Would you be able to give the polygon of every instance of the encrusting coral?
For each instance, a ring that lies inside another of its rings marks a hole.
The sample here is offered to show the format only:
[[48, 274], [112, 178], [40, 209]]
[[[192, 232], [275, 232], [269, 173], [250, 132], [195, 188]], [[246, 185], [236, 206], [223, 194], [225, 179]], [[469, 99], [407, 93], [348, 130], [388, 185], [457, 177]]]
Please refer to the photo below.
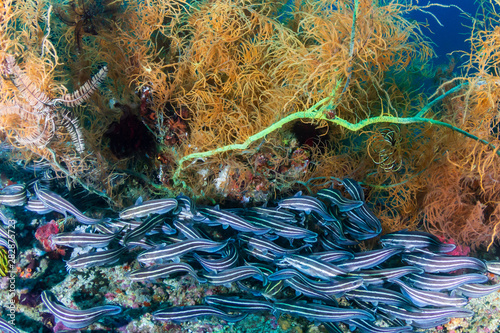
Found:
[[[418, 22], [405, 18], [409, 10], [430, 9], [390, 2], [327, 0], [297, 2], [246, 0], [223, 0], [194, 2], [155, 0], [140, 2], [74, 1], [53, 9], [48, 1], [15, 3], [5, 0], [0, 15], [0, 61], [19, 71], [26, 80], [27, 90], [3, 80], [0, 84], [2, 138], [26, 140], [11, 158], [21, 160], [47, 159], [60, 176], [79, 183], [118, 206], [138, 198], [187, 192], [191, 197], [257, 203], [301, 189], [312, 193], [331, 184], [341, 189], [336, 179], [350, 177], [364, 183], [369, 204], [380, 217], [385, 231], [424, 228], [464, 245], [482, 246], [494, 241], [500, 230], [498, 109], [500, 73], [496, 71], [500, 30], [487, 24], [495, 11], [483, 11], [484, 30], [471, 32], [473, 51], [462, 75], [442, 84], [433, 96], [428, 96], [419, 89], [423, 73], [428, 74], [433, 51]], [[23, 103], [37, 109], [23, 93], [50, 98], [44, 104], [85, 86], [88, 80], [92, 94], [85, 94], [85, 106], [71, 107], [71, 117], [81, 132], [58, 133], [55, 140], [45, 133], [45, 119], [30, 112], [20, 113]], [[138, 122], [155, 140], [138, 158], [121, 152], [137, 152], [134, 141], [121, 148], [114, 138], [125, 109], [136, 122], [119, 128], [120, 136], [134, 137]], [[77, 153], [81, 136], [88, 148]], [[93, 18], [106, 17], [106, 24], [97, 24]], [[101, 69], [106, 63], [108, 70], [106, 80]], [[24, 127], [13, 129], [20, 120]], [[72, 138], [77, 146], [68, 145]]]

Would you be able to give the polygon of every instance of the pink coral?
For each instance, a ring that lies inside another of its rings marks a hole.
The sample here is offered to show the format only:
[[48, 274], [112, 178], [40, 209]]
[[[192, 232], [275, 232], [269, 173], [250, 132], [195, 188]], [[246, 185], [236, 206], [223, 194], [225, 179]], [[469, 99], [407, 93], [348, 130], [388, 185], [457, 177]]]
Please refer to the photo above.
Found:
[[35, 235], [36, 239], [40, 241], [45, 251], [49, 252], [53, 250], [50, 239], [52, 235], [59, 233], [59, 228], [57, 223], [53, 220], [50, 221], [50, 222], [46, 224], [39, 227], [36, 231]]

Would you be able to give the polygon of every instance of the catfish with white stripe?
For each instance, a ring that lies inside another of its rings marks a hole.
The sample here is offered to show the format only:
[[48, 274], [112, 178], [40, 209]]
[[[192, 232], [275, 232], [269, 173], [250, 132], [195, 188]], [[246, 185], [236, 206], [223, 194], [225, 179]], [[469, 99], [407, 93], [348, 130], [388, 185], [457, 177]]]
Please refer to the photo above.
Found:
[[195, 319], [199, 317], [214, 316], [228, 322], [237, 322], [243, 320], [248, 314], [248, 313], [236, 315], [229, 314], [221, 310], [211, 306], [196, 305], [194, 306], [190, 306], [172, 307], [159, 310], [153, 313], [153, 318], [154, 320], [171, 322], [178, 323]]
[[229, 241], [221, 242], [217, 242], [206, 239], [193, 239], [189, 240], [184, 240], [173, 244], [167, 245], [163, 244], [154, 248], [155, 249], [148, 250], [138, 255], [137, 260], [141, 263], [146, 264], [155, 262], [159, 263], [167, 261], [178, 261], [180, 257], [190, 252], [197, 251], [207, 252], [211, 253], [216, 252], [222, 249], [227, 245]]
[[83, 310], [78, 310], [72, 309], [60, 304], [51, 293], [47, 291], [43, 291], [41, 295], [41, 299], [49, 311], [68, 328], [77, 329], [84, 328], [105, 316], [113, 316], [119, 314], [122, 310], [120, 306], [110, 305], [100, 306]]
[[449, 306], [462, 307], [467, 304], [467, 299], [460, 297], [452, 297], [447, 294], [433, 291], [419, 290], [419, 289], [408, 286], [399, 279], [395, 278], [388, 281], [396, 284], [400, 286], [402, 293], [416, 305], [420, 307], [429, 306]]
[[0, 204], [7, 206], [24, 206], [27, 201], [27, 194], [25, 185], [21, 184], [15, 184], [6, 187], [0, 191]]
[[390, 248], [386, 249], [380, 249], [362, 252], [354, 253], [354, 259], [350, 259], [344, 262], [336, 264], [338, 267], [346, 270], [350, 272], [362, 269], [368, 269], [376, 266], [387, 260], [393, 256], [399, 254], [403, 250], [396, 248]]
[[404, 277], [404, 281], [409, 283], [415, 287], [421, 289], [434, 291], [451, 290], [456, 289], [456, 288], [468, 283], [484, 283], [488, 281], [488, 277], [484, 275], [480, 274], [474, 273], [459, 275], [441, 275], [422, 273], [424, 274], [411, 274]]
[[9, 323], [9, 322], [0, 317], [0, 332], [9, 333], [20, 333], [20, 331]]
[[[250, 232], [255, 234], [260, 235], [267, 233], [270, 229], [259, 226], [254, 224], [235, 214], [225, 210], [221, 210], [217, 205], [213, 208], [201, 208], [200, 213], [205, 216], [213, 223], [221, 224], [225, 229], [229, 226], [234, 229], [238, 231], [245, 232]], [[202, 223], [207, 223], [207, 221], [202, 221]]]
[[500, 283], [492, 285], [482, 284], [465, 284], [459, 287], [455, 290], [458, 293], [467, 297], [474, 298], [478, 298], [486, 296], [490, 294], [499, 290], [500, 290]]
[[237, 264], [239, 256], [234, 244], [229, 244], [223, 251], [224, 251], [222, 258], [216, 259], [210, 259], [202, 257], [196, 253], [193, 253], [193, 257], [203, 266], [203, 268], [209, 272], [218, 272], [229, 269]]
[[120, 212], [119, 217], [126, 220], [131, 219], [143, 217], [153, 214], [165, 214], [177, 208], [178, 204], [177, 200], [172, 198], [150, 200], [142, 202], [142, 198], [139, 198], [134, 206], [129, 207]]
[[358, 208], [363, 205], [364, 201], [353, 200], [343, 197], [339, 190], [330, 188], [326, 188], [318, 191], [317, 196], [322, 199], [329, 201], [332, 206], [338, 207], [339, 212], [346, 212], [353, 209]]
[[58, 245], [60, 246], [75, 247], [84, 247], [88, 246], [96, 248], [99, 248], [108, 246], [110, 242], [118, 236], [118, 233], [114, 233], [110, 234], [106, 233], [91, 233], [71, 232], [66, 233], [62, 233], [56, 234], [51, 236], [50, 240], [52, 246]]
[[303, 196], [302, 192], [298, 192], [295, 196], [288, 198], [283, 199], [278, 202], [278, 207], [283, 208], [305, 212], [307, 214], [314, 212], [321, 216], [325, 221], [334, 221], [337, 219], [328, 213], [327, 209], [324, 203], [317, 199], [313, 197], [309, 196]]
[[160, 224], [165, 221], [165, 217], [161, 215], [154, 215], [156, 216], [149, 217], [144, 221], [137, 227], [133, 229], [128, 231], [125, 235], [123, 239], [123, 244], [126, 245], [131, 241], [135, 241], [140, 240], [150, 231]]
[[495, 274], [500, 276], [500, 261], [487, 261], [485, 262], [488, 272], [494, 274]]
[[460, 269], [467, 268], [482, 271], [486, 271], [486, 265], [480, 260], [475, 258], [462, 256], [451, 256], [433, 255], [418, 253], [413, 254], [406, 254], [402, 256], [402, 261], [407, 263], [407, 264], [422, 268], [426, 273], [430, 273], [451, 272]]
[[278, 267], [292, 267], [305, 274], [314, 277], [324, 280], [329, 280], [334, 277], [348, 272], [332, 264], [328, 263], [315, 259], [300, 255], [293, 254], [291, 255], [286, 255], [282, 258], [274, 262]]
[[275, 220], [271, 218], [266, 218], [258, 216], [253, 216], [251, 215], [244, 218], [255, 225], [262, 227], [270, 229], [270, 233], [272, 233], [277, 235], [291, 240], [296, 239], [303, 239], [307, 243], [315, 243], [317, 239], [318, 234], [305, 228], [300, 227], [284, 222], [280, 220]]
[[42, 215], [47, 214], [53, 211], [53, 209], [46, 207], [44, 203], [40, 200], [36, 199], [29, 199], [25, 207], [28, 210], [36, 213]]
[[345, 178], [341, 181], [344, 186], [346, 190], [352, 198], [353, 200], [362, 201], [364, 202], [365, 200], [364, 192], [362, 187], [360, 186], [358, 182], [350, 178]]
[[369, 321], [365, 320], [357, 319], [345, 320], [345, 324], [349, 326], [350, 331], [352, 331], [356, 328], [362, 333], [410, 333], [415, 331], [411, 326], [393, 326], [385, 327], [377, 326], [373, 323]]
[[98, 266], [105, 266], [113, 264], [119, 261], [124, 253], [127, 251], [127, 248], [121, 247], [117, 248], [103, 251], [98, 251], [80, 255], [66, 262], [66, 267], [70, 272], [74, 269], [80, 269]]
[[420, 309], [415, 307], [403, 306], [398, 307], [384, 304], [379, 304], [376, 308], [390, 315], [395, 318], [408, 321], [415, 321], [420, 323], [431, 322], [452, 318], [464, 318], [473, 316], [474, 312], [467, 309], [456, 307], [447, 307], [431, 309]]
[[408, 274], [414, 273], [418, 274], [424, 272], [421, 268], [409, 266], [404, 266], [402, 267], [396, 267], [396, 268], [363, 270], [357, 272], [349, 273], [348, 272], [347, 276], [358, 277], [362, 277], [364, 285], [381, 284], [385, 283], [387, 280], [404, 276]]
[[357, 299], [365, 302], [369, 302], [375, 305], [375, 306], [379, 303], [393, 305], [397, 306], [408, 305], [412, 305], [411, 301], [402, 294], [398, 292], [389, 289], [383, 288], [372, 288], [366, 289], [359, 289], [347, 291], [345, 295], [346, 299]]
[[135, 270], [129, 273], [128, 277], [133, 281], [148, 281], [167, 277], [171, 274], [178, 273], [187, 273], [196, 279], [200, 283], [206, 283], [207, 280], [198, 276], [192, 267], [188, 264], [179, 262], [180, 263], [172, 263], [160, 265], [156, 265]]
[[255, 248], [263, 252], [266, 251], [272, 252], [272, 253], [277, 255], [290, 254], [298, 252], [305, 248], [309, 248], [312, 246], [309, 244], [305, 244], [298, 248], [294, 249], [286, 249], [270, 241], [260, 238], [243, 234], [239, 234], [238, 238], [248, 243], [248, 248], [251, 250]]
[[243, 311], [248, 312], [273, 311], [273, 305], [267, 301], [252, 299], [248, 299], [237, 297], [232, 297], [216, 295], [217, 296], [208, 296], [204, 298], [206, 304], [219, 307], [226, 309], [230, 311]]
[[58, 212], [62, 214], [67, 218], [67, 213], [74, 215], [77, 220], [82, 223], [87, 224], [94, 224], [98, 223], [102, 221], [102, 219], [96, 219], [88, 217], [83, 214], [73, 205], [68, 201], [57, 194], [51, 191], [44, 189], [39, 186], [38, 181], [35, 184], [35, 192], [39, 200], [43, 202], [46, 207]]
[[418, 231], [409, 231], [405, 229], [392, 233], [387, 234], [381, 237], [380, 240], [381, 245], [385, 248], [390, 247], [394, 247], [403, 248], [408, 251], [412, 251], [416, 249], [427, 248], [432, 251], [435, 252], [445, 253], [453, 251], [456, 247], [456, 245], [443, 243], [435, 236], [429, 233]]
[[215, 285], [229, 285], [230, 283], [238, 281], [252, 277], [261, 281], [262, 281], [264, 286], [267, 284], [267, 278], [265, 274], [258, 268], [253, 266], [237, 266], [239, 267], [232, 268], [216, 273], [208, 273], [204, 274], [210, 284]]
[[274, 314], [279, 313], [286, 313], [295, 316], [299, 316], [307, 318], [308, 320], [324, 322], [335, 322], [344, 321], [350, 319], [358, 319], [375, 320], [374, 316], [366, 311], [362, 310], [345, 308], [339, 308], [325, 305], [321, 305], [314, 303], [309, 303], [301, 301], [297, 302], [274, 302]]

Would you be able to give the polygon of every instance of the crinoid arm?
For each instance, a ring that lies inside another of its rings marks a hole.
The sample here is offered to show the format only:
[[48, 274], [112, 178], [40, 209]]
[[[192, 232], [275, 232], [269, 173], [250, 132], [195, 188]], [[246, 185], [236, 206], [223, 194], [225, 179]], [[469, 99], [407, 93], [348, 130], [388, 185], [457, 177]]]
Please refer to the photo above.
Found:
[[5, 77], [9, 78], [24, 98], [33, 108], [37, 112], [42, 112], [48, 106], [52, 105], [52, 99], [38, 88], [31, 80], [28, 76], [24, 74], [15, 62], [15, 56], [9, 55], [4, 58], [2, 72]]
[[61, 110], [58, 114], [58, 121], [60, 125], [64, 126], [70, 135], [73, 142], [78, 153], [82, 153], [85, 149], [85, 145], [83, 135], [77, 118], [71, 115], [71, 113], [67, 110]]
[[106, 78], [108, 71], [107, 65], [99, 70], [99, 72], [86, 82], [86, 83], [73, 93], [64, 95], [60, 98], [55, 100], [55, 102], [59, 102], [68, 107], [74, 107], [80, 105], [89, 99], [92, 94], [93, 94]]

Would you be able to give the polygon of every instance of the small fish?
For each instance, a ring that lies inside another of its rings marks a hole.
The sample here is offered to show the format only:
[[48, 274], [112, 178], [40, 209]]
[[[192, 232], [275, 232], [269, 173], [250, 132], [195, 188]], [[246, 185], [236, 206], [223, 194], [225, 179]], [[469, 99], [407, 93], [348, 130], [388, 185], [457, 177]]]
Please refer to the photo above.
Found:
[[70, 272], [75, 269], [79, 269], [92, 267], [99, 266], [105, 266], [113, 264], [119, 261], [124, 253], [128, 250], [123, 247], [117, 248], [103, 251], [93, 252], [86, 254], [80, 255], [66, 262], [66, 266], [68, 271]]
[[178, 273], [182, 272], [182, 273], [186, 272], [190, 275], [194, 277], [199, 283], [206, 283], [207, 280], [198, 276], [194, 270], [189, 264], [185, 263], [169, 263], [171, 264], [156, 265], [132, 271], [128, 276], [132, 281], [146, 281], [153, 280], [161, 278], [165, 278], [172, 274]]
[[475, 273], [458, 275], [441, 275], [429, 274], [425, 273], [423, 274], [411, 274], [404, 277], [405, 281], [409, 282], [415, 287], [421, 289], [434, 291], [451, 290], [455, 289], [467, 283], [483, 283], [488, 281], [488, 277], [484, 275]]
[[28, 210], [36, 213], [42, 215], [47, 214], [53, 211], [51, 208], [46, 207], [44, 203], [40, 200], [34, 199], [29, 199], [25, 207]]
[[345, 322], [349, 327], [352, 332], [356, 328], [362, 333], [409, 333], [414, 332], [413, 327], [409, 326], [397, 326], [383, 327], [374, 325], [372, 322], [366, 320], [358, 319], [350, 319]]
[[329, 280], [334, 277], [338, 275], [346, 274], [346, 271], [334, 265], [315, 259], [300, 255], [293, 254], [291, 255], [287, 255], [275, 262], [277, 266], [282, 267], [292, 267], [305, 274], [314, 277], [324, 280]]
[[177, 263], [181, 256], [190, 252], [197, 251], [207, 252], [211, 253], [216, 252], [224, 248], [228, 243], [228, 241], [222, 242], [217, 242], [206, 239], [194, 239], [190, 240], [185, 240], [169, 245], [160, 245], [153, 249], [144, 252], [138, 255], [137, 260], [141, 263], [146, 264], [154, 262], [162, 262], [171, 260]]
[[329, 188], [318, 191], [317, 196], [322, 199], [329, 201], [332, 205], [338, 207], [339, 212], [346, 212], [351, 210], [362, 206], [364, 202], [362, 201], [348, 199], [342, 196], [341, 192], [336, 189]]
[[222, 210], [217, 206], [213, 208], [201, 208], [199, 211], [211, 221], [223, 225], [224, 229], [229, 226], [237, 231], [255, 233], [253, 234], [261, 235], [267, 233], [270, 229], [255, 225], [254, 224], [235, 214], [225, 210]]
[[354, 254], [350, 252], [346, 251], [336, 250], [329, 250], [331, 251], [321, 252], [315, 252], [312, 254], [308, 256], [310, 257], [321, 261], [328, 262], [334, 262], [352, 259], [354, 258]]
[[232, 315], [225, 312], [221, 310], [211, 306], [196, 305], [194, 306], [190, 306], [174, 307], [162, 309], [153, 313], [153, 319], [160, 321], [171, 321], [175, 323], [178, 323], [191, 320], [199, 317], [214, 316], [219, 318], [228, 322], [237, 322], [243, 320], [248, 314], [248, 313], [236, 315]]
[[85, 233], [70, 232], [68, 233], [61, 233], [50, 236], [51, 246], [60, 245], [58, 246], [77, 247], [84, 247], [88, 246], [96, 248], [107, 247], [111, 241], [116, 238], [118, 234]]
[[63, 198], [57, 194], [51, 191], [44, 189], [39, 186], [38, 181], [35, 184], [35, 192], [39, 200], [42, 201], [45, 206], [64, 215], [66, 217], [68, 213], [72, 214], [79, 222], [86, 224], [94, 224], [98, 223], [102, 221], [102, 219], [97, 219], [91, 218], [86, 216], [82, 213], [73, 205], [68, 201]]
[[173, 223], [174, 227], [183, 235], [188, 239], [195, 239], [204, 238], [196, 228], [189, 224], [182, 221], [176, 219]]
[[58, 303], [50, 292], [44, 290], [41, 295], [41, 299], [49, 311], [68, 328], [77, 329], [84, 328], [105, 316], [114, 316], [122, 312], [121, 307], [113, 305], [108, 305], [96, 307], [84, 310], [78, 310], [72, 309]]
[[443, 243], [435, 236], [426, 232], [402, 230], [392, 233], [386, 234], [380, 238], [380, 242], [384, 248], [389, 247], [394, 247], [403, 248], [408, 251], [414, 251], [415, 249], [426, 248], [435, 252], [445, 253], [453, 251], [456, 247], [456, 245]]
[[220, 307], [226, 309], [230, 311], [241, 311], [250, 312], [273, 311], [273, 306], [270, 302], [260, 300], [252, 299], [246, 299], [238, 297], [232, 297], [222, 296], [216, 295], [218, 296], [209, 296], [205, 297], [205, 301], [208, 305]]
[[344, 321], [350, 319], [364, 319], [374, 321], [375, 317], [371, 314], [363, 310], [343, 308], [338, 308], [330, 306], [304, 302], [274, 302], [274, 313], [287, 313], [292, 315], [301, 316], [311, 320], [315, 320], [323, 322], [335, 322]]
[[475, 258], [462, 256], [453, 256], [431, 255], [419, 253], [417, 254], [406, 254], [402, 256], [402, 261], [407, 263], [407, 264], [422, 268], [427, 273], [432, 273], [449, 272], [465, 268], [473, 269], [481, 271], [486, 271], [486, 265], [480, 260]]
[[252, 277], [262, 281], [264, 286], [267, 284], [267, 278], [265, 274], [258, 268], [253, 266], [237, 266], [239, 267], [232, 268], [216, 273], [208, 273], [204, 274], [210, 284], [215, 285], [229, 285], [230, 283], [238, 281]]
[[127, 245], [128, 242], [133, 241], [141, 240], [145, 235], [157, 226], [158, 226], [165, 221], [164, 216], [160, 215], [154, 215], [156, 216], [149, 217], [144, 221], [140, 225], [133, 229], [128, 231], [125, 235], [122, 241], [123, 245]]
[[423, 269], [416, 267], [408, 266], [403, 267], [398, 267], [396, 268], [363, 270], [353, 273], [348, 273], [347, 276], [358, 277], [362, 277], [364, 285], [381, 284], [385, 283], [387, 280], [404, 276], [408, 274], [414, 273], [418, 274], [423, 273]]
[[263, 252], [269, 251], [278, 256], [285, 254], [289, 254], [298, 252], [305, 248], [309, 248], [312, 246], [309, 244], [305, 244], [302, 246], [295, 249], [286, 249], [270, 241], [260, 238], [248, 235], [240, 234], [238, 238], [248, 243], [249, 249], [257, 249]]
[[13, 326], [7, 321], [2, 318], [0, 318], [0, 332], [9, 333], [20, 333], [20, 331]]
[[379, 249], [370, 251], [360, 252], [354, 254], [354, 258], [342, 263], [338, 263], [337, 266], [350, 272], [362, 269], [368, 269], [376, 266], [387, 260], [393, 256], [401, 253], [401, 249], [395, 248], [390, 248], [386, 249]]
[[206, 270], [210, 272], [215, 272], [215, 273], [226, 270], [236, 265], [238, 261], [239, 257], [238, 252], [233, 244], [229, 244], [226, 249], [226, 252], [221, 259], [210, 259], [202, 257], [194, 252], [193, 256], [203, 267]]
[[500, 261], [487, 261], [485, 262], [488, 272], [493, 274], [500, 275]]
[[464, 318], [473, 316], [474, 312], [466, 309], [454, 307], [448, 307], [432, 309], [420, 309], [415, 307], [403, 306], [395, 307], [397, 306], [382, 304], [378, 304], [377, 309], [382, 311], [393, 317], [406, 321], [423, 323], [434, 322], [445, 319], [447, 321], [451, 318]]
[[447, 294], [433, 291], [420, 290], [416, 288], [413, 288], [405, 284], [399, 279], [395, 278], [388, 281], [400, 286], [402, 293], [408, 298], [416, 305], [420, 307], [429, 306], [446, 306], [463, 307], [468, 303], [466, 299], [461, 297], [452, 297]]
[[346, 190], [352, 198], [353, 200], [360, 201], [364, 202], [365, 200], [364, 192], [362, 187], [360, 186], [358, 182], [352, 179], [348, 178], [343, 178], [342, 183], [344, 186]]
[[314, 212], [321, 216], [321, 217], [327, 221], [334, 221], [337, 219], [328, 213], [327, 209], [324, 203], [313, 197], [309, 196], [303, 196], [301, 192], [298, 192], [295, 196], [288, 198], [283, 199], [278, 202], [278, 207], [283, 208], [305, 212], [307, 214]]
[[383, 288], [372, 288], [366, 289], [359, 289], [353, 290], [346, 292], [345, 297], [349, 299], [356, 299], [361, 300], [365, 302], [370, 302], [376, 306], [380, 303], [398, 306], [407, 305], [412, 305], [409, 299], [402, 294], [398, 292], [389, 289]]
[[27, 201], [27, 193], [25, 185], [19, 184], [15, 184], [6, 187], [0, 191], [0, 204], [7, 206], [24, 206]]
[[492, 285], [480, 284], [465, 284], [457, 288], [456, 291], [457, 292], [467, 297], [474, 298], [478, 298], [486, 296], [490, 294], [499, 290], [500, 290], [500, 283]]
[[177, 200], [172, 198], [150, 200], [142, 202], [142, 198], [139, 198], [134, 206], [129, 207], [120, 212], [119, 217], [125, 220], [144, 217], [153, 214], [165, 214], [177, 208], [178, 204]]
[[256, 225], [270, 230], [269, 232], [277, 235], [291, 240], [296, 239], [302, 239], [308, 243], [315, 243], [317, 239], [318, 234], [310, 230], [277, 220], [270, 219], [257, 216], [247, 216], [246, 219], [250, 222]]

